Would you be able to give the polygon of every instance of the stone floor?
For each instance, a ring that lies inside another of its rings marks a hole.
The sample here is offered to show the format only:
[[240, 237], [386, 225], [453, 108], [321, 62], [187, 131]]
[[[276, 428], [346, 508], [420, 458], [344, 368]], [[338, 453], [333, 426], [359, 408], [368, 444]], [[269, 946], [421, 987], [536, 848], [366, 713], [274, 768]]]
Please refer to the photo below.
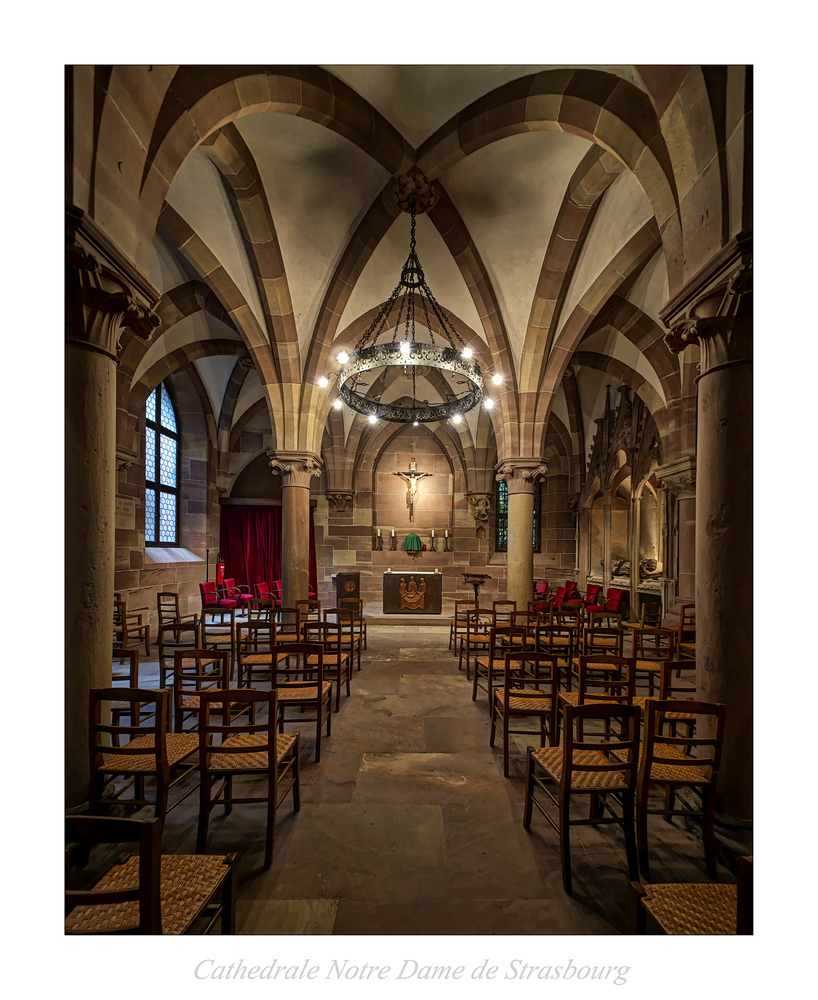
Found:
[[[273, 867], [263, 872], [263, 806], [237, 805], [230, 816], [213, 811], [207, 853], [239, 852], [238, 933], [348, 935], [387, 934], [610, 934], [627, 932], [628, 877], [621, 828], [573, 828], [571, 838], [575, 895], [568, 897], [562, 889], [558, 836], [536, 812], [530, 834], [522, 828], [525, 759], [522, 740], [511, 752], [511, 778], [503, 778], [501, 750], [489, 748], [489, 716], [484, 694], [473, 703], [470, 688], [447, 647], [448, 627], [371, 626], [361, 671], [354, 674], [351, 697], [343, 699], [318, 765], [312, 762], [314, 742], [306, 726], [302, 735], [302, 807], [293, 815], [290, 798], [279, 809]], [[649, 825], [652, 881], [707, 881], [700, 834], [652, 817]], [[165, 852], [194, 852], [198, 799], [196, 791], [168, 814], [163, 845]], [[730, 873], [720, 867], [719, 880], [732, 881]]]

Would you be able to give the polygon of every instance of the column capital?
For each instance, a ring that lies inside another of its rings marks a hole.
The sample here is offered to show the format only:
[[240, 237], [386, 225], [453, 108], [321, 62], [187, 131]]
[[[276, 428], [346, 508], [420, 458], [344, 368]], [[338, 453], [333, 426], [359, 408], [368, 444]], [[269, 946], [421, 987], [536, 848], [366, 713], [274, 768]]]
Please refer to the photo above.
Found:
[[488, 520], [492, 497], [491, 493], [468, 493], [469, 515], [478, 525]]
[[671, 353], [677, 354], [692, 344], [698, 344], [701, 350], [701, 373], [705, 374], [718, 367], [749, 362], [752, 356], [752, 233], [742, 233], [732, 239], [660, 312], [661, 319], [670, 332], [663, 338]]
[[274, 474], [280, 474], [282, 478], [282, 487], [288, 487], [296, 486], [309, 489], [311, 477], [320, 475], [324, 464], [319, 457], [311, 452], [270, 450], [266, 453], [270, 459], [269, 464]]
[[496, 469], [495, 480], [506, 482], [509, 494], [518, 493], [526, 493], [533, 494], [535, 484], [546, 476], [548, 469], [547, 463], [540, 458], [524, 458], [514, 457], [499, 463]]
[[327, 499], [333, 503], [338, 512], [344, 512], [347, 503], [352, 503], [354, 496], [354, 491], [350, 490], [334, 490], [325, 492]]
[[658, 467], [654, 471], [656, 476], [668, 490], [679, 499], [690, 499], [696, 497], [696, 458], [692, 456], [687, 456]]
[[154, 310], [161, 297], [160, 293], [134, 266], [93, 221], [80, 209], [69, 207], [66, 212], [66, 340], [109, 356], [116, 362], [122, 328], [127, 328], [143, 340], [150, 340], [160, 321]]

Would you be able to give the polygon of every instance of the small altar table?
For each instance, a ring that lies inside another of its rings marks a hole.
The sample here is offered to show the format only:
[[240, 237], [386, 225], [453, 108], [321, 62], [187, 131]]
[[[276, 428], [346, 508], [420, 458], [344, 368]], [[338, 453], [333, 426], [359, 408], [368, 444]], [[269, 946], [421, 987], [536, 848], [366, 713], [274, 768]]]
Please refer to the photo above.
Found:
[[383, 614], [442, 614], [442, 574], [432, 572], [403, 571], [383, 574]]

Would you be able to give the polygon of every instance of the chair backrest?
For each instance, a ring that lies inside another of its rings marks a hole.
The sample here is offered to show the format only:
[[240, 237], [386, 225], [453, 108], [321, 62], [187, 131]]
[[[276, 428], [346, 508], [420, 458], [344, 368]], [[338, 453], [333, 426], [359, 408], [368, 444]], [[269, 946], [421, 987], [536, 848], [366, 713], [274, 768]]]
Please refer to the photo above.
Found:
[[221, 689], [229, 686], [229, 656], [228, 652], [199, 649], [176, 650], [174, 654], [174, 722], [177, 733], [182, 731], [182, 712], [190, 712], [195, 717], [199, 710], [197, 704], [184, 706], [184, 702], [193, 697], [200, 696], [203, 691], [209, 689]]
[[557, 587], [553, 599], [554, 603], [558, 603], [562, 601], [566, 598], [567, 592], [566, 588], [562, 586]]
[[158, 621], [160, 626], [165, 623], [173, 623], [179, 620], [180, 614], [178, 593], [170, 592], [162, 592], [157, 594], [157, 607]]
[[265, 581], [254, 584], [255, 596], [260, 599], [268, 599], [270, 596], [269, 588]]
[[534, 595], [536, 597], [545, 597], [549, 591], [550, 583], [546, 580], [539, 580], [535, 588]]
[[670, 732], [665, 733], [666, 714], [680, 712], [679, 700], [648, 699], [645, 704], [644, 744], [639, 776], [640, 783], [651, 775], [652, 764], [662, 764], [689, 769], [692, 783], [701, 783], [700, 768], [706, 781], [713, 787], [719, 771], [722, 748], [725, 712], [722, 704], [684, 700], [682, 711], [694, 717], [694, 724], [688, 727], [671, 727]]
[[[235, 758], [235, 767], [220, 767], [220, 771], [241, 770], [242, 763], [239, 755], [251, 753], [256, 760], [259, 755], [266, 754], [268, 763], [268, 774], [275, 767], [276, 753], [277, 699], [276, 690], [264, 691], [252, 688], [223, 689], [203, 691], [200, 697], [199, 732], [199, 764], [202, 772], [210, 770], [212, 757], [217, 753], [221, 761]], [[237, 740], [233, 746], [224, 746], [226, 739], [237, 734], [261, 737], [249, 747], [242, 741]], [[248, 721], [247, 711], [237, 713], [235, 709], [243, 704], [252, 713], [250, 717], [260, 721]], [[258, 710], [267, 707], [266, 715]]]
[[244, 622], [237, 622], [236, 627], [236, 643], [238, 656], [253, 652], [267, 652], [277, 643], [277, 632], [275, 623], [266, 620], [251, 620]]
[[485, 638], [496, 625], [496, 615], [493, 610], [483, 609], [477, 607], [466, 611], [466, 641], [468, 645], [471, 640], [477, 638]]
[[[170, 721], [170, 692], [166, 689], [152, 689], [112, 687], [89, 690], [89, 740], [90, 768], [92, 774], [104, 766], [106, 757], [112, 754], [137, 757], [154, 756], [156, 773], [163, 772], [166, 776], [169, 770], [166, 737]], [[129, 748], [120, 744], [128, 742], [138, 736], [153, 736], [153, 747]], [[126, 702], [129, 707], [115, 715], [116, 722], [110, 721], [110, 702]], [[151, 726], [140, 725], [140, 720], [152, 716]], [[110, 743], [103, 740], [106, 735], [110, 737]], [[125, 725], [123, 719], [131, 720]]]
[[276, 611], [276, 619], [277, 641], [300, 641], [301, 635], [301, 619], [300, 610], [296, 607], [279, 607]]
[[633, 654], [637, 659], [657, 661], [661, 662], [674, 659], [677, 634], [674, 628], [634, 628], [633, 633]]
[[316, 701], [320, 702], [323, 694], [322, 687], [324, 679], [324, 662], [325, 646], [319, 642], [287, 642], [276, 645], [276, 654], [288, 654], [278, 662], [272, 680], [273, 687], [278, 691], [299, 689], [299, 700], [307, 700], [308, 693], [300, 689], [315, 687]]
[[[139, 659], [138, 650], [134, 648], [128, 649], [120, 649], [114, 648], [112, 651], [112, 661], [125, 659], [128, 662], [125, 670], [121, 669], [116, 673], [115, 664], [112, 668], [112, 683], [119, 681], [125, 681], [124, 686], [133, 688], [138, 687]], [[692, 661], [684, 661], [688, 663]]]
[[498, 600], [492, 602], [492, 609], [496, 612], [501, 611], [505, 613], [516, 611], [516, 601], [506, 600]]
[[[70, 856], [76, 848], [80, 848], [85, 858], [93, 845], [102, 843], [121, 844], [134, 842], [138, 844], [138, 884], [132, 888], [116, 888], [73, 890], [66, 885], [65, 900], [66, 934], [107, 933], [95, 925], [94, 916], [99, 905], [138, 903], [138, 934], [162, 934], [160, 891], [161, 840], [163, 823], [160, 818], [141, 820], [81, 815], [65, 816], [65, 837], [67, 846], [66, 875], [70, 872]], [[111, 933], [118, 930], [117, 923], [110, 921]]]
[[542, 614], [539, 610], [531, 610], [524, 611], [518, 611], [512, 612], [510, 622], [512, 626], [527, 628], [533, 627], [542, 621]]
[[275, 596], [278, 600], [282, 599], [283, 580], [277, 580], [273, 582], [273, 589]]
[[662, 624], [662, 605], [660, 601], [647, 601], [642, 604], [640, 620], [640, 626], [644, 628], [647, 627], [660, 627]]
[[315, 621], [307, 621], [300, 627], [304, 643], [319, 643], [324, 646], [325, 656], [330, 655], [340, 656], [341, 651], [342, 633], [341, 624], [324, 620], [319, 622]]
[[575, 629], [569, 627], [547, 624], [541, 624], [535, 629], [536, 647], [538, 652], [556, 656], [565, 661], [569, 670], [576, 640]]
[[212, 581], [207, 581], [203, 583], [199, 583], [200, 594], [203, 608], [212, 605], [218, 605], [219, 599], [217, 591], [216, 583]]
[[[573, 775], [578, 772], [620, 772], [625, 788], [631, 792], [635, 790], [639, 752], [639, 728], [640, 708], [631, 704], [595, 702], [574, 706], [568, 703], [564, 707], [564, 728], [563, 765], [559, 786], [566, 791], [571, 790]], [[587, 731], [591, 722], [605, 724], [605, 737]], [[598, 751], [608, 762], [603, 764], [595, 753], [590, 760], [586, 751]]]
[[566, 580], [565, 587], [565, 598], [568, 599], [576, 595], [578, 596], [577, 589], [577, 582], [575, 581]]
[[560, 672], [559, 657], [544, 653], [525, 650], [506, 652], [504, 660], [504, 704], [509, 706], [512, 690], [515, 698], [530, 699], [550, 698], [552, 714], [555, 720], [559, 708], [558, 695], [560, 683]]
[[666, 661], [662, 663], [660, 675], [660, 700], [666, 700], [673, 698], [695, 700], [697, 692], [697, 685], [696, 664], [695, 660], [687, 660]]
[[459, 599], [454, 602], [456, 620], [457, 619], [465, 619], [467, 611], [476, 609], [478, 606], [478, 601], [473, 599]]
[[605, 609], [612, 612], [621, 613], [622, 604], [625, 599], [627, 592], [621, 589], [615, 588], [609, 588], [606, 594]]
[[[363, 611], [363, 599], [354, 597], [338, 598], [338, 605], [347, 608], [355, 613], [356, 617], [362, 615]], [[320, 601], [313, 601], [314, 604], [317, 604], [320, 610]]]
[[565, 625], [569, 625], [577, 628], [581, 628], [584, 615], [584, 608], [581, 602], [573, 604], [563, 602], [561, 605], [552, 609], [551, 620], [553, 624]]
[[579, 704], [603, 702], [632, 705], [635, 691], [635, 666], [633, 658], [604, 654], [581, 656], [579, 666]]
[[691, 641], [695, 640], [696, 619], [695, 616], [695, 605], [682, 605], [679, 613], [678, 642]]
[[299, 612], [300, 620], [302, 622], [311, 618], [318, 620], [321, 618], [321, 604], [320, 600], [308, 598], [296, 601], [296, 607]]
[[620, 612], [614, 612], [606, 610], [588, 611], [588, 628], [595, 628], [602, 627], [603, 622], [605, 627], [609, 627], [622, 628], [622, 616]]
[[582, 633], [581, 648], [582, 654], [587, 655], [599, 654], [604, 655], [609, 654], [619, 656], [623, 655], [624, 633], [623, 629], [603, 627], [587, 627]]
[[596, 604], [600, 598], [602, 588], [601, 585], [595, 584], [587, 584], [584, 602], [587, 605]]
[[353, 611], [346, 608], [336, 607], [323, 610], [323, 621], [333, 621], [340, 626], [341, 634], [341, 642], [343, 646], [348, 646], [351, 652], [354, 644], [355, 630], [355, 621]]

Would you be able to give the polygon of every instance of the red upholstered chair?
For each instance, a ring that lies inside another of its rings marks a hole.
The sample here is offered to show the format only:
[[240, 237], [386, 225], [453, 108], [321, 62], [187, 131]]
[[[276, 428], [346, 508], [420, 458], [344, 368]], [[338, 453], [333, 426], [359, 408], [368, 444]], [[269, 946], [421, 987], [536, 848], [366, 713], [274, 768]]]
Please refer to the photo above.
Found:
[[615, 588], [609, 588], [606, 594], [605, 601], [597, 604], [586, 605], [586, 611], [591, 612], [608, 612], [612, 614], [617, 614], [621, 616], [623, 612], [623, 604], [628, 596], [628, 592], [624, 590]]
[[204, 583], [199, 584], [203, 612], [217, 613], [222, 610], [226, 612], [235, 610], [237, 606], [237, 602], [233, 599], [221, 598], [217, 592], [217, 586], [215, 582], [208, 581]]
[[581, 597], [582, 604], [587, 607], [600, 605], [602, 586], [595, 584], [588, 584], [586, 590], [585, 595]]
[[234, 578], [229, 578], [224, 581], [222, 592], [222, 598], [236, 601], [236, 607], [239, 612], [245, 611], [252, 606], [254, 598], [250, 588], [246, 585], [236, 585]]
[[546, 580], [539, 580], [537, 583], [533, 593], [533, 599], [535, 602], [540, 601], [545, 601], [548, 595], [550, 588], [550, 583]]

